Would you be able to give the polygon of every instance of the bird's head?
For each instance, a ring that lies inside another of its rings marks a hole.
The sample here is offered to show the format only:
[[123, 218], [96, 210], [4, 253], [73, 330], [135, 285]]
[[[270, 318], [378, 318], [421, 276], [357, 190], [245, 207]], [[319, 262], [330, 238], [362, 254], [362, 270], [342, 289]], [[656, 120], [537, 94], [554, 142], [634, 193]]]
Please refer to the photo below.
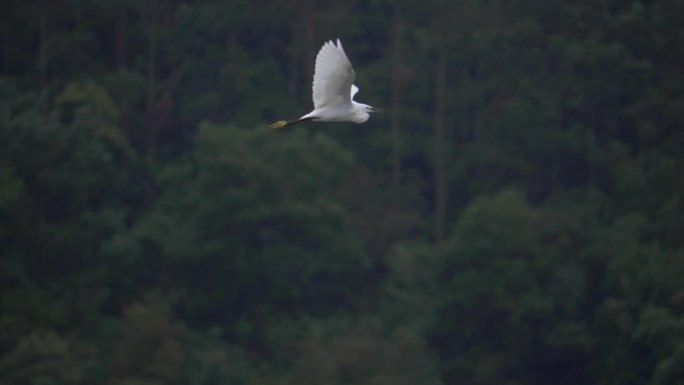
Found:
[[355, 123], [364, 123], [370, 118], [370, 114], [374, 112], [379, 112], [384, 110], [380, 108], [376, 108], [367, 104], [359, 103], [352, 101], [354, 105], [354, 114], [351, 120]]
[[385, 110], [377, 108], [366, 104], [353, 102], [358, 105], [357, 106], [354, 116], [353, 121], [357, 123], [362, 123], [366, 122], [369, 118], [371, 113], [380, 112]]

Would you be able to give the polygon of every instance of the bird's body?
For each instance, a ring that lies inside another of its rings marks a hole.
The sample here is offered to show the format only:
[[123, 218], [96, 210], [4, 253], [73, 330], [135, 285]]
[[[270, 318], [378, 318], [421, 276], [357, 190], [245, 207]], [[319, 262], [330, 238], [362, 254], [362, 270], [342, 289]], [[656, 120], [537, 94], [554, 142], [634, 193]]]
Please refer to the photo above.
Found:
[[330, 122], [341, 122], [350, 121], [356, 123], [365, 123], [369, 118], [369, 112], [366, 111], [366, 105], [352, 101], [351, 103], [347, 103], [337, 106], [325, 106], [318, 108], [316, 108], [311, 112], [301, 117], [301, 119], [312, 118], [311, 120]]
[[375, 110], [371, 106], [353, 101], [354, 96], [360, 89], [354, 84], [355, 72], [338, 38], [336, 44], [331, 41], [325, 43], [320, 50], [316, 59], [313, 83], [313, 96], [314, 110], [298, 119], [291, 121], [279, 121], [272, 124], [270, 128], [274, 129], [307, 121], [338, 122], [346, 122], [365, 123], [369, 118], [369, 114]]

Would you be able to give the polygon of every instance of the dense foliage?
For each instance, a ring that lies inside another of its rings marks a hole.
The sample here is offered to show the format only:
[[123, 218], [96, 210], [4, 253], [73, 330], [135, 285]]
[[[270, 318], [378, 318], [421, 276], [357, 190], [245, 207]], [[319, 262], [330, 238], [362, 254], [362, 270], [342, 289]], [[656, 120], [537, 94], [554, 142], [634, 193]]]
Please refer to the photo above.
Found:
[[[110, 0], [5, 1], [0, 20], [0, 384], [26, 384], [445, 384], [684, 384], [684, 50], [684, 1], [547, 1], [536, 0], [378, 1]], [[308, 113], [314, 57], [323, 40], [340, 37], [356, 69], [360, 101], [391, 109], [363, 124], [308, 124], [281, 131], [268, 131], [270, 121]]]

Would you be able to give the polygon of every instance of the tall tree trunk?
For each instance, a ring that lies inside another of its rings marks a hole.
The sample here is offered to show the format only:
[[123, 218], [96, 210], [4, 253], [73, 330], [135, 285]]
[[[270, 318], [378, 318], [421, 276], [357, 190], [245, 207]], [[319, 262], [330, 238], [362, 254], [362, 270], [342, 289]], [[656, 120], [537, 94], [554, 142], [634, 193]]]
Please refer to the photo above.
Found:
[[47, 44], [48, 46], [47, 38], [48, 40], [47, 33], [47, 2], [44, 2], [40, 8], [39, 15], [39, 39], [40, 43], [39, 47], [38, 64], [39, 68], [41, 89], [45, 88], [47, 85], [48, 72], [47, 55]]
[[298, 64], [299, 40], [298, 25], [293, 25], [293, 39], [291, 43], [289, 51], [288, 76], [288, 83], [287, 87], [288, 93], [290, 97], [294, 97], [297, 95], [298, 75]]
[[475, 66], [473, 72], [471, 81], [473, 82], [474, 96], [472, 112], [471, 116], [473, 137], [476, 141], [480, 137], [481, 129], [481, 124], [482, 120], [480, 115], [480, 111], [483, 103], [481, 71], [479, 61], [476, 60], [474, 66]]
[[394, 18], [393, 27], [392, 61], [393, 59], [392, 76], [391, 115], [392, 147], [393, 147], [392, 156], [392, 187], [397, 192], [401, 181], [401, 139], [400, 134], [401, 130], [400, 123], [401, 102], [403, 82], [402, 59], [402, 43], [403, 21], [400, 15], [396, 14]]
[[149, 14], [150, 18], [148, 27], [147, 56], [147, 81], [146, 104], [146, 115], [148, 135], [147, 146], [147, 154], [150, 159], [154, 158], [156, 147], [157, 123], [155, 118], [156, 102], [156, 77], [157, 41], [156, 37], [159, 20], [159, 7], [158, 0], [151, 1], [151, 8]]
[[[4, 16], [8, 18], [2, 25], [2, 29], [3, 45], [2, 49], [3, 65], [3, 75], [9, 78], [10, 74], [10, 58], [11, 52], [10, 29], [9, 16]], [[14, 9], [14, 1], [10, 1], [6, 8], [8, 12]]]
[[305, 11], [304, 12], [303, 18], [305, 26], [304, 37], [304, 42], [306, 70], [307, 79], [312, 79], [314, 74], [315, 66], [315, 59], [316, 51], [314, 39], [315, 38], [314, 19], [314, 15], [311, 7], [304, 7]]
[[[128, 32], [127, 23], [128, 21], [126, 5], [120, 4], [119, 7], [117, 28], [116, 29], [116, 68], [121, 69], [127, 69], [128, 65], [128, 49], [127, 42]], [[130, 97], [125, 86], [120, 97], [121, 114], [120, 119], [121, 130], [123, 135], [127, 136], [129, 130], [130, 102]]]
[[48, 109], [46, 99], [48, 83], [49, 83], [48, 65], [48, 17], [50, 5], [51, 4], [50, 0], [42, 1], [39, 12], [39, 23], [38, 27], [39, 31], [39, 41], [38, 64], [40, 81], [39, 102], [41, 112], [45, 120], [47, 121]]
[[[296, 11], [291, 14], [292, 20], [291, 26], [292, 36], [292, 41], [289, 48], [288, 79], [288, 93], [291, 98], [297, 98], [299, 80], [299, 69], [301, 47], [302, 33], [303, 25], [300, 14]], [[290, 9], [297, 10], [301, 8], [300, 0], [293, 0], [288, 3]]]
[[440, 243], [444, 239], [447, 205], [447, 194], [445, 160], [445, 116], [446, 78], [447, 46], [443, 35], [444, 31], [444, 23], [443, 16], [439, 14], [437, 29], [437, 52], [438, 58], [435, 79], [436, 83], [435, 90], [435, 106], [434, 110], [435, 138], [434, 183], [435, 195], [435, 239], [436, 243]]
[[587, 124], [586, 143], [587, 150], [585, 151], [588, 165], [588, 183], [590, 187], [598, 190], [598, 185], [599, 187], [595, 163], [598, 152], [595, 127], [595, 114], [593, 108], [588, 108], [589, 112], [587, 118]]
[[5, 26], [3, 33], [3, 51], [2, 49], [3, 55], [3, 75], [9, 77], [10, 73], [10, 65], [9, 61], [10, 55], [10, 49], [11, 47], [10, 42], [9, 31], [9, 27]]
[[115, 66], [118, 68], [126, 67], [128, 63], [127, 53], [127, 7], [121, 3], [118, 8], [118, 17], [116, 29], [115, 44]]

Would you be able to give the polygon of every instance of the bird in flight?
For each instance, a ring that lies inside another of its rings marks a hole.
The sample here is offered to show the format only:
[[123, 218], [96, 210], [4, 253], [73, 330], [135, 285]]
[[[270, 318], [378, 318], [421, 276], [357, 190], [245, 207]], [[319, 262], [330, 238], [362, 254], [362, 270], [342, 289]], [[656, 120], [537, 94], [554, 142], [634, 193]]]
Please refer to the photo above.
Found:
[[308, 121], [337, 122], [348, 122], [363, 123], [367, 121], [371, 112], [382, 111], [369, 105], [356, 102], [353, 99], [359, 88], [353, 84], [355, 77], [355, 73], [339, 39], [337, 39], [336, 44], [332, 41], [325, 42], [316, 57], [315, 70], [313, 81], [313, 98], [314, 110], [296, 120], [286, 121], [278, 121], [270, 125], [271, 130]]

